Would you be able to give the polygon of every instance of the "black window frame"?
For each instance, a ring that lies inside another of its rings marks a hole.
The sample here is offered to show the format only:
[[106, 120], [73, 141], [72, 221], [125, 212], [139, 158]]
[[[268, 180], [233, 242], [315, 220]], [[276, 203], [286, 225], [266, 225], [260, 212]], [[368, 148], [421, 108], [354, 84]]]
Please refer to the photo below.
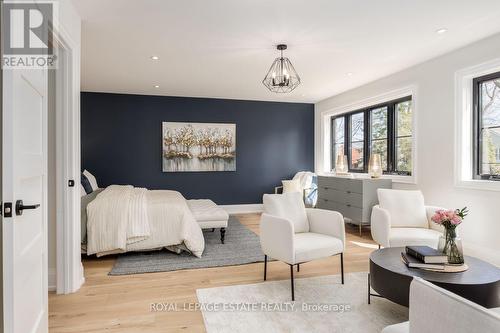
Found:
[[[483, 180], [500, 181], [500, 175], [482, 174], [481, 170], [482, 168], [482, 143], [481, 132], [483, 128], [482, 123], [482, 102], [480, 97], [481, 89], [481, 84], [487, 81], [498, 79], [500, 79], [500, 72], [496, 72], [478, 77], [473, 79], [473, 142], [473, 179]], [[491, 128], [500, 128], [500, 126], [488, 127]]]
[[[331, 145], [330, 154], [332, 169], [334, 168], [336, 156], [333, 155], [335, 140], [335, 130], [334, 125], [335, 119], [344, 117], [344, 155], [346, 155], [348, 160], [348, 171], [352, 173], [368, 173], [369, 156], [371, 155], [371, 144], [372, 140], [371, 133], [371, 110], [387, 107], [387, 170], [383, 170], [383, 174], [392, 175], [411, 176], [413, 170], [409, 172], [397, 170], [396, 153], [396, 138], [397, 132], [396, 125], [396, 105], [403, 102], [413, 101], [412, 95], [407, 96], [355, 110], [345, 113], [333, 116], [332, 115], [330, 123], [331, 129]], [[351, 169], [351, 133], [350, 129], [351, 119], [351, 115], [364, 113], [364, 140], [363, 163], [363, 169]], [[412, 156], [413, 154], [413, 139], [414, 135], [412, 127]], [[412, 126], [413, 124], [413, 107], [412, 109]], [[412, 161], [413, 166], [416, 161]]]

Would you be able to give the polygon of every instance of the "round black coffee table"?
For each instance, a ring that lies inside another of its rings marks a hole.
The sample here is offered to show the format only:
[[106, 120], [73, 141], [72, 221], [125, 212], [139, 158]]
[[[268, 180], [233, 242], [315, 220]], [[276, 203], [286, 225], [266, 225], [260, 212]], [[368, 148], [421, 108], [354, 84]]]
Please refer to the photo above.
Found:
[[[368, 303], [370, 303], [370, 296], [381, 296], [403, 306], [408, 306], [409, 302], [409, 290], [412, 279], [417, 276], [487, 308], [500, 307], [500, 269], [488, 263], [473, 257], [465, 256], [465, 262], [469, 268], [466, 272], [454, 273], [435, 272], [412, 268], [408, 268], [401, 260], [401, 253], [405, 248], [384, 248], [373, 252], [370, 256], [370, 272], [368, 278]], [[371, 294], [370, 287], [379, 294]]]

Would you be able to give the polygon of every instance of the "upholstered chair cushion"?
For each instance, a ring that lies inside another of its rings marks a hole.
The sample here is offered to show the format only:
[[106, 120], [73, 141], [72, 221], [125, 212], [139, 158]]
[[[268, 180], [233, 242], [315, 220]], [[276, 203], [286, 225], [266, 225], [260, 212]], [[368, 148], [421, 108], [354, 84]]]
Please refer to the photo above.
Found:
[[439, 238], [442, 234], [442, 233], [433, 229], [419, 228], [411, 228], [405, 227], [403, 228], [391, 228], [389, 233], [389, 237], [390, 247], [401, 247], [413, 245], [414, 246], [426, 245], [432, 248], [438, 248]]
[[306, 233], [298, 233], [294, 235], [295, 257], [295, 262], [299, 263], [311, 261], [320, 258], [324, 258], [343, 252], [344, 248], [344, 244], [340, 239], [327, 235], [316, 233], [308, 232]]
[[419, 191], [396, 190], [390, 189], [378, 189], [378, 196], [380, 208], [387, 210], [391, 217], [391, 227], [427, 228], [429, 228], [429, 223], [427, 219], [423, 194]]
[[289, 220], [294, 225], [294, 233], [309, 232], [309, 226], [305, 206], [302, 197], [302, 193], [298, 192], [290, 192], [292, 193], [276, 194], [264, 194], [263, 198], [264, 208], [264, 213]]

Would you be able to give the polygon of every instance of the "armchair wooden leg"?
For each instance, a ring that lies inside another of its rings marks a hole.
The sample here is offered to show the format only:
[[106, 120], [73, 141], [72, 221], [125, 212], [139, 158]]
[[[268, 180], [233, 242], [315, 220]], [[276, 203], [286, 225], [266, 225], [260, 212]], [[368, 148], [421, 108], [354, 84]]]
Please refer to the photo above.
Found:
[[293, 269], [293, 265], [290, 264], [291, 283], [291, 291], [292, 301], [296, 300], [294, 298], [294, 286]]
[[341, 266], [341, 283], [344, 284], [344, 272], [343, 257], [343, 253], [340, 254]]
[[381, 249], [381, 245], [379, 243], [378, 248], [379, 249]]
[[297, 264], [297, 272], [300, 272], [300, 264]]
[[267, 277], [267, 255], [265, 255], [264, 266], [264, 281], [266, 281]]

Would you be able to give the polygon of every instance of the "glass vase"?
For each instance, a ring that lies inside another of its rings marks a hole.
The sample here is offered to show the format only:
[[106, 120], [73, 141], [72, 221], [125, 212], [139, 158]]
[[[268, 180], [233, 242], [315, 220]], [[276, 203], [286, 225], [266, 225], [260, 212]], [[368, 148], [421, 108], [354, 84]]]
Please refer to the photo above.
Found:
[[444, 229], [444, 235], [440, 236], [439, 244], [437, 249], [448, 257], [448, 264], [455, 265], [461, 265], [464, 263], [464, 259], [462, 246], [460, 238], [457, 237], [455, 228]]

